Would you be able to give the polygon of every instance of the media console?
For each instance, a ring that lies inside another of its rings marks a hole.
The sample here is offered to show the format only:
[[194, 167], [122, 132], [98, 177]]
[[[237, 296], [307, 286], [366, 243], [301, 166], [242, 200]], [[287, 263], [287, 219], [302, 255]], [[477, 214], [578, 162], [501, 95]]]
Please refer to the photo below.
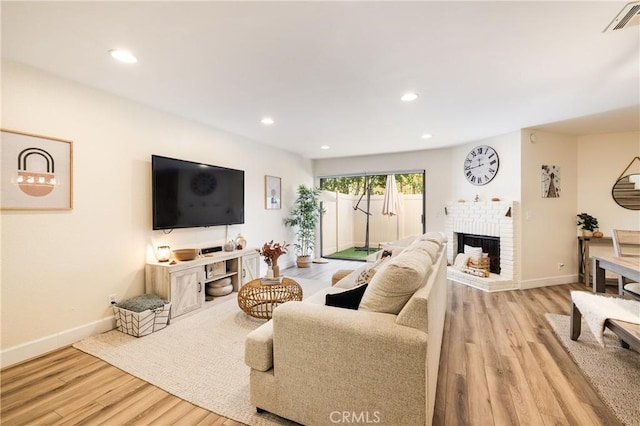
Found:
[[171, 319], [191, 311], [201, 308], [206, 302], [205, 290], [207, 283], [212, 283], [221, 279], [230, 278], [235, 293], [245, 283], [259, 277], [259, 253], [255, 247], [229, 252], [216, 252], [207, 254], [190, 261], [176, 261], [172, 265], [168, 262], [157, 262], [147, 263], [145, 267], [145, 292], [156, 294], [172, 303], [171, 312]]

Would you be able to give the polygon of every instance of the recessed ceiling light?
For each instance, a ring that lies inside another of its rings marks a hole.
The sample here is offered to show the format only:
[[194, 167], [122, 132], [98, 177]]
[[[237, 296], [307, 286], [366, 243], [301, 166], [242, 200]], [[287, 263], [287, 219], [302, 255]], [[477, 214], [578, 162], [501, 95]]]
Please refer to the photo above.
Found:
[[263, 124], [266, 125], [270, 125], [274, 124], [274, 120], [273, 119], [269, 117], [266, 117], [261, 120], [262, 125]]
[[322, 144], [321, 149], [326, 150], [330, 149], [331, 148], [327, 145], [323, 145]]
[[421, 136], [423, 140], [424, 139], [429, 139], [433, 137], [433, 135], [428, 133], [427, 133], [425, 134], [424, 134]]
[[134, 55], [127, 51], [118, 49], [111, 49], [113, 50], [109, 50], [110, 55], [115, 59], [121, 62], [129, 64], [137, 63], [137, 59]]
[[407, 93], [405, 93], [401, 98], [402, 101], [408, 102], [416, 100], [418, 97], [419, 96], [415, 93], [411, 92]]

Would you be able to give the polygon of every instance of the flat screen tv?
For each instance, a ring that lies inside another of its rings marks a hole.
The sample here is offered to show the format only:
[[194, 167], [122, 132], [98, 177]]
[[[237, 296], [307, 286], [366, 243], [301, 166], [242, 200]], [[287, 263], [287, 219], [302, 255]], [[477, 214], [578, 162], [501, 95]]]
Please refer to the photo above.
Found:
[[244, 171], [154, 155], [152, 155], [152, 199], [153, 229], [155, 230], [240, 224], [244, 223]]

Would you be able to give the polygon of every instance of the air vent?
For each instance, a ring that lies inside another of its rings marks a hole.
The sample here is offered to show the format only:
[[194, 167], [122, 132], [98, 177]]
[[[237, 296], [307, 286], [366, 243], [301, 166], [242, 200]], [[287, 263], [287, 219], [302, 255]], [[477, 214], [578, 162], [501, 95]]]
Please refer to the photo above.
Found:
[[640, 24], [640, 1], [636, 1], [634, 2], [628, 3], [607, 27], [603, 32], [610, 32], [620, 30], [631, 26]]

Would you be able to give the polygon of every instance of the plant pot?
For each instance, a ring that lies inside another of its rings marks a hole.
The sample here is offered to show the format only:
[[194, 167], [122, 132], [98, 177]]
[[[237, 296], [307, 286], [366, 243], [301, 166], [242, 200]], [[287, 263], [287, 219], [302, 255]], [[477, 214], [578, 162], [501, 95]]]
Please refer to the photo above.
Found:
[[298, 256], [297, 259], [297, 266], [300, 268], [309, 268], [311, 265], [312, 261], [310, 255], [305, 255], [307, 256]]
[[593, 235], [593, 231], [583, 229], [582, 232], [582, 236], [586, 238], [591, 238]]
[[596, 238], [601, 238], [605, 235], [600, 231], [594, 231], [593, 233], [593, 237]]

